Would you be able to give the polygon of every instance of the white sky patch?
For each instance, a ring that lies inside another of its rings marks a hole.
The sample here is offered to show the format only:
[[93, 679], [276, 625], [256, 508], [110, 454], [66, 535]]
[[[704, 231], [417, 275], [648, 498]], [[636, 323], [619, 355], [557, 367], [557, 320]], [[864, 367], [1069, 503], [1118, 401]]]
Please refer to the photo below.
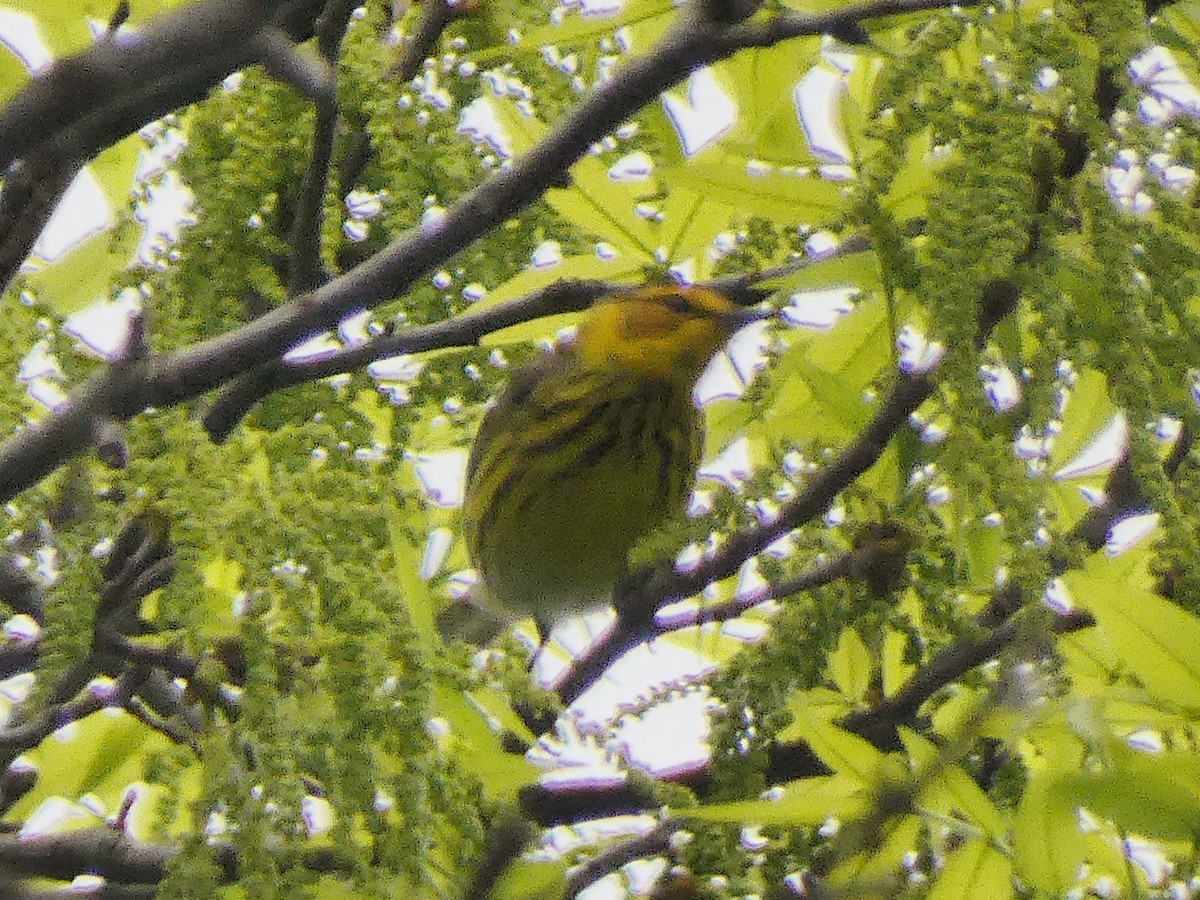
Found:
[[33, 618], [24, 613], [13, 616], [3, 623], [3, 634], [7, 639], [20, 643], [27, 643], [37, 640], [41, 633], [41, 628]]
[[1168, 48], [1156, 44], [1129, 62], [1127, 69], [1133, 82], [1147, 90], [1147, 96], [1139, 105], [1139, 117], [1147, 124], [1162, 125], [1177, 116], [1200, 117], [1200, 91], [1189, 80]]
[[464, 492], [467, 456], [466, 450], [455, 450], [442, 453], [413, 456], [414, 470], [428, 501], [436, 507], [445, 508], [455, 508], [462, 504]]
[[945, 348], [940, 342], [929, 340], [926, 336], [908, 324], [901, 328], [896, 340], [896, 345], [899, 352], [899, 367], [902, 373], [913, 375], [924, 375], [933, 370], [944, 356]]
[[104, 298], [67, 318], [63, 325], [63, 331], [76, 340], [81, 347], [93, 355], [112, 361], [119, 357], [127, 343], [131, 324], [134, 318], [142, 309], [142, 298], [138, 291], [127, 287], [112, 301]]
[[[110, 31], [109, 20], [96, 18], [89, 15], [86, 20], [88, 28], [94, 39], [98, 39], [102, 36], [108, 35]], [[138, 30], [127, 22], [119, 26], [113, 39], [117, 45], [128, 45], [136, 36]]]
[[12, 704], [20, 704], [27, 701], [36, 683], [36, 675], [31, 672], [24, 672], [0, 681], [0, 697]]
[[403, 354], [375, 361], [367, 367], [368, 373], [374, 378], [380, 381], [409, 382], [417, 378], [424, 367], [424, 361], [415, 355]]
[[1125, 855], [1130, 861], [1144, 872], [1151, 887], [1160, 887], [1172, 874], [1173, 866], [1159, 844], [1143, 839], [1131, 836], [1124, 839], [1122, 843]]
[[162, 122], [154, 122], [144, 127], [139, 133], [144, 139], [150, 141], [151, 145], [140, 152], [134, 175], [134, 181], [146, 182], [163, 174], [176, 159], [186, 145], [182, 130], [176, 127], [165, 127]]
[[1008, 412], [1020, 403], [1022, 396], [1021, 386], [1013, 372], [1004, 364], [980, 366], [980, 372], [985, 396], [991, 406], [998, 412]]
[[527, 753], [528, 762], [545, 771], [539, 780], [543, 785], [594, 784], [619, 783], [624, 777], [618, 761], [609, 748], [603, 746], [594, 731], [582, 732], [578, 718], [564, 717], [556, 723], [554, 732], [541, 735]]
[[483, 143], [505, 158], [512, 156], [511, 142], [498, 118], [492, 101], [486, 97], [478, 97], [465, 107], [460, 115], [457, 131], [473, 141]]
[[721, 86], [710, 68], [706, 67], [691, 74], [687, 83], [685, 100], [671, 93], [663, 93], [662, 98], [663, 109], [675, 128], [684, 156], [691, 157], [710, 146], [733, 127], [737, 119], [737, 107], [735, 101]]
[[1110, 527], [1105, 546], [1106, 555], [1113, 557], [1121, 554], [1152, 536], [1158, 528], [1160, 518], [1158, 513], [1149, 512], [1128, 516], [1117, 521]]
[[805, 251], [808, 257], [814, 260], [819, 260], [827, 258], [833, 255], [840, 245], [838, 238], [830, 232], [819, 231], [812, 234], [805, 242]]
[[326, 833], [333, 827], [333, 808], [327, 799], [307, 794], [301, 801], [301, 816], [309, 837], [315, 837]]
[[68, 403], [68, 397], [64, 390], [51, 380], [44, 378], [38, 378], [30, 381], [27, 387], [27, 395], [37, 404], [52, 412], [62, 409]]
[[32, 17], [10, 9], [0, 8], [0, 43], [8, 48], [31, 74], [39, 74], [47, 69], [53, 61], [53, 56], [42, 38], [36, 22]]
[[744, 602], [761, 602], [770, 598], [770, 589], [769, 582], [761, 575], [757, 557], [752, 557], [743, 563], [739, 570], [735, 596], [737, 600]]
[[1044, 604], [1057, 614], [1062, 615], [1070, 613], [1074, 608], [1075, 604], [1064, 582], [1060, 578], [1055, 578], [1049, 583], [1044, 591], [1042, 599]]
[[561, 264], [563, 260], [561, 243], [557, 241], [547, 240], [537, 246], [531, 256], [530, 265], [535, 269], [547, 269]]
[[696, 262], [694, 257], [689, 257], [679, 263], [672, 265], [668, 270], [668, 275], [678, 284], [686, 286], [694, 284], [696, 279]]
[[[709, 756], [709, 722], [706, 713], [711, 700], [706, 692], [694, 691], [685, 695], [651, 708], [641, 715], [624, 722], [617, 731], [616, 742], [623, 755], [633, 766], [658, 778], [681, 775], [695, 770], [704, 764]], [[663, 740], [664, 735], [670, 735], [670, 740]]]
[[642, 182], [648, 180], [653, 171], [653, 161], [647, 154], [641, 151], [637, 151], [626, 155], [617, 160], [608, 170], [608, 177], [614, 181], [623, 183], [634, 182]]
[[693, 652], [666, 640], [657, 640], [649, 644], [642, 644], [625, 654], [571, 706], [572, 712], [587, 722], [607, 722], [629, 705], [644, 702], [652, 686], [670, 686], [692, 682], [715, 669], [716, 665]]
[[103, 191], [89, 169], [85, 167], [76, 176], [66, 191], [33, 248], [32, 255], [48, 262], [55, 262], [80, 243], [110, 227], [114, 221], [113, 213]]
[[744, 393], [745, 388], [738, 377], [732, 363], [727, 355], [722, 353], [712, 359], [698, 381], [693, 393], [694, 404], [701, 407], [720, 399], [736, 399]]
[[1136, 215], [1144, 215], [1154, 208], [1153, 198], [1143, 190], [1146, 179], [1146, 170], [1141, 163], [1140, 156], [1133, 150], [1124, 150], [1117, 154], [1112, 165], [1102, 168], [1102, 178], [1105, 189], [1113, 203], [1124, 212]]
[[835, 69], [845, 74], [851, 73], [858, 62], [858, 56], [855, 50], [847, 48], [845, 44], [828, 35], [822, 35], [821, 42], [821, 57], [824, 61]]
[[329, 332], [323, 332], [309, 337], [294, 346], [283, 355], [282, 360], [288, 364], [301, 364], [322, 359], [332, 355], [342, 349], [341, 343]]
[[854, 302], [862, 293], [861, 289], [855, 286], [849, 286], [797, 292], [791, 295], [781, 313], [782, 317], [789, 325], [825, 331], [833, 328], [842, 318], [854, 311]]
[[765, 639], [769, 629], [765, 623], [755, 622], [746, 619], [738, 618], [721, 623], [720, 633], [724, 636], [749, 644], [758, 643]]
[[740, 329], [729, 342], [725, 351], [718, 354], [710, 362], [698, 381], [693, 393], [693, 399], [697, 406], [702, 406], [719, 399], [735, 399], [743, 395], [756, 376], [767, 364], [765, 350], [768, 340], [765, 322], [757, 322]]
[[826, 162], [837, 164], [847, 164], [851, 158], [851, 152], [843, 131], [841, 121], [841, 103], [846, 91], [845, 76], [818, 65], [805, 74], [792, 92], [798, 121], [804, 132], [810, 148], [814, 155]]
[[369, 331], [370, 317], [370, 310], [358, 310], [339, 321], [337, 328], [338, 336], [344, 344], [350, 347], [355, 347], [367, 342], [371, 336]]
[[147, 187], [146, 200], [135, 209], [135, 218], [145, 227], [136, 252], [136, 260], [143, 265], [150, 264], [158, 252], [179, 240], [181, 229], [195, 222], [192, 207], [194, 197], [190, 189], [184, 185], [175, 172], [166, 172], [158, 182]]
[[68, 823], [92, 817], [84, 808], [60, 796], [53, 796], [42, 802], [26, 819], [18, 833], [20, 837], [25, 838], [40, 836], [63, 830]]
[[753, 468], [750, 457], [749, 441], [744, 435], [733, 441], [717, 458], [699, 468], [698, 477], [719, 481], [734, 490], [738, 490], [751, 473]]
[[1143, 728], [1129, 734], [1125, 739], [1128, 746], [1139, 751], [1151, 754], [1160, 754], [1165, 752], [1166, 748], [1160, 733], [1148, 728]]
[[1064, 480], [1093, 475], [1104, 471], [1116, 464], [1124, 451], [1128, 441], [1128, 421], [1123, 412], [1118, 412], [1081, 452], [1054, 473], [1055, 480]]
[[546, 687], [556, 684], [568, 670], [573, 657], [579, 656], [591, 645], [611, 632], [616, 620], [615, 611], [610, 607], [566, 618], [554, 624], [550, 637], [536, 657], [531, 672], [535, 682]]
[[355, 219], [368, 220], [373, 219], [382, 213], [384, 201], [387, 197], [387, 191], [372, 192], [361, 190], [352, 190], [344, 198], [344, 202], [348, 215]]
[[624, 5], [624, 0], [563, 0], [562, 7], [578, 9], [582, 16], [604, 16], [613, 15], [621, 11]]
[[40, 378], [49, 378], [61, 380], [65, 377], [60, 362], [55, 354], [51, 351], [49, 341], [44, 339], [37, 341], [20, 363], [17, 377], [20, 382], [28, 382]]
[[449, 529], [439, 528], [431, 531], [427, 539], [419, 574], [420, 579], [427, 582], [439, 573], [453, 544], [453, 534]]

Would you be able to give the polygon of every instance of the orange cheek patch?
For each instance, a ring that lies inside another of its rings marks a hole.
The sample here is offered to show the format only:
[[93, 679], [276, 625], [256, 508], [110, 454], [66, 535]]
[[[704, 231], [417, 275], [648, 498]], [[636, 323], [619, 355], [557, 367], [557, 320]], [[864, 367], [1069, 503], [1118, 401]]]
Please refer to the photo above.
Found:
[[676, 328], [680, 317], [658, 304], [638, 304], [638, 308], [621, 320], [621, 339], [635, 341], [641, 339], [661, 337]]

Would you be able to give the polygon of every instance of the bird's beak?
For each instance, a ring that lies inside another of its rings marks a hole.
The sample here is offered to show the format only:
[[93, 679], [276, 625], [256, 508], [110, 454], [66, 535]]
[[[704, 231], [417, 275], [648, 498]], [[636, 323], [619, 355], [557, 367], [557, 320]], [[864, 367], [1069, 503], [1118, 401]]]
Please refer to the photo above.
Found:
[[771, 318], [776, 314], [775, 310], [768, 308], [741, 308], [730, 311], [721, 316], [722, 325], [731, 333], [747, 325]]

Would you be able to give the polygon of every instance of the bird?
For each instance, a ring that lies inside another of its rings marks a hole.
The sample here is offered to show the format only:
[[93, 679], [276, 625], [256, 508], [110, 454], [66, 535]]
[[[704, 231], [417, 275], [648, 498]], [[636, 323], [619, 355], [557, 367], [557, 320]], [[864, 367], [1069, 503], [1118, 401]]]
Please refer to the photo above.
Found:
[[[575, 341], [514, 371], [482, 420], [468, 458], [463, 509], [463, 531], [468, 554], [479, 580], [467, 606], [481, 607], [494, 622], [486, 628], [463, 624], [472, 618], [452, 606], [438, 624], [451, 635], [494, 634], [505, 623], [532, 616], [542, 628], [564, 617], [604, 604], [627, 571], [628, 553], [642, 538], [685, 511], [703, 449], [704, 419], [692, 399], [695, 385], [707, 364], [737, 330], [772, 313], [737, 304], [732, 293], [701, 286], [650, 285], [601, 297], [584, 312]], [[767, 292], [741, 287], [737, 299], [759, 301]]]

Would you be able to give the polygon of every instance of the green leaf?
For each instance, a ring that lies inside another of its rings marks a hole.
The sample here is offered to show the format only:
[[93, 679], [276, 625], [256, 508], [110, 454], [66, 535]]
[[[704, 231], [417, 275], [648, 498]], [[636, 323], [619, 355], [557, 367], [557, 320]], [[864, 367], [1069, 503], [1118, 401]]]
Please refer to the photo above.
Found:
[[673, 814], [689, 819], [733, 824], [746, 823], [793, 826], [818, 825], [833, 815], [844, 821], [862, 815], [869, 806], [869, 792], [856, 777], [839, 774], [797, 780], [781, 786], [782, 794], [778, 799], [734, 802], [674, 810]]
[[[635, 248], [624, 245], [614, 245], [617, 256], [610, 259], [601, 259], [593, 253], [570, 255], [565, 257], [560, 265], [546, 269], [525, 268], [504, 283], [492, 290], [471, 308], [479, 309], [522, 296], [564, 279], [599, 279], [617, 282], [634, 282], [651, 258]], [[505, 335], [515, 330], [511, 328], [495, 333]]]
[[839, 256], [806, 266], [793, 273], [768, 282], [771, 286], [778, 285], [782, 291], [791, 292], [838, 287], [855, 287], [865, 296], [883, 293], [884, 289], [878, 256], [872, 251], [863, 251]]
[[985, 841], [977, 839], [968, 839], [947, 854], [945, 865], [934, 881], [927, 896], [927, 900], [961, 900], [965, 898], [987, 898], [991, 900], [1005, 900], [1013, 896], [1012, 876], [1013, 862]]
[[930, 159], [932, 139], [927, 131], [914, 136], [909, 142], [904, 163], [892, 181], [882, 204], [896, 220], [903, 221], [921, 217], [927, 214], [929, 197], [937, 186], [937, 181], [944, 164]]
[[819, 38], [810, 38], [786, 42], [775, 47], [748, 49], [719, 64], [717, 68], [731, 88], [731, 93], [738, 105], [737, 120], [730, 132], [721, 139], [722, 148], [744, 159], [757, 159], [776, 166], [814, 166], [821, 162], [811, 152], [799, 120], [794, 97], [798, 74], [816, 62], [820, 48]]
[[1200, 3], [1193, 0], [1168, 5], [1157, 13], [1150, 29], [1155, 41], [1171, 48], [1175, 53], [1182, 54], [1185, 60], [1189, 58], [1194, 67], [1200, 63], [1200, 54], [1197, 50], [1200, 45]]
[[1195, 711], [1200, 710], [1200, 656], [1195, 651], [1200, 645], [1200, 619], [1155, 593], [1153, 579], [1149, 572], [1150, 553], [1133, 550], [1115, 559], [1098, 553], [1089, 558], [1082, 572], [1071, 572], [1064, 576], [1064, 581], [1073, 597], [1097, 618], [1097, 631], [1107, 648], [1139, 682], [1148, 694], [1162, 701]]
[[46, 738], [28, 755], [37, 766], [39, 775], [36, 787], [22, 798], [6, 815], [6, 821], [20, 822], [47, 798], [58, 796], [73, 801], [87, 793], [97, 794], [109, 810], [116, 811], [126, 787], [143, 779], [143, 769], [149, 756], [170, 747], [170, 740], [158, 732], [150, 731], [138, 720], [122, 710], [96, 713], [74, 723], [65, 731]]
[[885, 633], [881, 665], [881, 677], [884, 696], [890, 698], [905, 684], [916, 670], [916, 666], [904, 660], [909, 639], [902, 633], [889, 628]]
[[9, 50], [7, 45], [0, 44], [0, 103], [6, 103], [14, 96], [30, 81], [30, 77], [25, 66], [19, 58]]
[[517, 101], [508, 97], [489, 96], [485, 99], [494, 113], [508, 142], [512, 155], [518, 157], [536, 145], [544, 136], [549, 127], [526, 107], [518, 106]]
[[[78, 311], [107, 295], [111, 279], [127, 267], [137, 244], [137, 233], [132, 229], [117, 247], [113, 247], [111, 233], [101, 233], [88, 238], [70, 250], [55, 262], [44, 264], [28, 276], [29, 285], [41, 303], [59, 315], [66, 316]], [[124, 186], [127, 192], [131, 183], [127, 181]]]
[[1016, 812], [1013, 828], [1014, 840], [1014, 863], [1017, 875], [1037, 891], [1060, 897], [1076, 883], [1078, 869], [1084, 861], [1086, 846], [1084, 835], [1080, 832], [1075, 812], [1078, 800], [1068, 777], [1062, 773], [1034, 775], [1027, 784]]
[[661, 166], [658, 170], [659, 177], [672, 189], [687, 188], [717, 202], [721, 202], [747, 215], [760, 215], [784, 225], [819, 223], [831, 219], [843, 201], [841, 185], [810, 174], [784, 174], [775, 168], [757, 175], [749, 172], [752, 160], [727, 152], [710, 151], [698, 158], [678, 165]]
[[852, 855], [840, 863], [829, 875], [830, 884], [838, 887], [847, 896], [870, 896], [882, 885], [894, 882], [901, 876], [901, 864], [905, 856], [918, 848], [922, 826], [921, 818], [910, 814], [888, 822], [881, 830], [881, 841], [873, 847]]
[[451, 724], [451, 746], [457, 759], [478, 778], [487, 796], [496, 801], [515, 802], [518, 789], [536, 780], [537, 771], [522, 755], [510, 753], [502, 749], [499, 735], [491, 729], [482, 711], [478, 709], [454, 686], [437, 685], [434, 692], [435, 707]]
[[820, 687], [799, 692], [791, 697], [788, 702], [788, 709], [792, 715], [792, 721], [779, 732], [778, 741], [791, 742], [803, 739], [810, 721], [829, 722], [850, 712], [852, 708], [843, 695], [827, 688]]
[[1113, 741], [1109, 747], [1110, 769], [1093, 774], [1079, 775], [1072, 785], [1078, 792], [1078, 802], [1096, 814], [1113, 820], [1124, 830], [1160, 840], [1191, 840], [1200, 828], [1200, 756], [1194, 753], [1167, 752], [1162, 754], [1149, 754], [1133, 750], [1121, 742]]
[[584, 232], [617, 245], [633, 247], [648, 257], [662, 241], [663, 226], [637, 214], [636, 207], [647, 197], [658, 192], [653, 181], [626, 183], [618, 182], [609, 177], [607, 168], [596, 157], [586, 156], [571, 168], [571, 188], [552, 189], [546, 193], [546, 201], [557, 212]]
[[863, 393], [886, 363], [889, 340], [882, 302], [860, 303], [829, 332], [797, 330], [780, 334], [787, 347], [767, 381], [757, 419], [768, 440], [802, 445], [808, 440], [818, 436], [824, 442], [849, 441], [874, 411], [863, 399]]
[[435, 635], [435, 602], [429, 584], [420, 578], [423, 548], [418, 547], [413, 537], [414, 518], [411, 513], [407, 515], [394, 499], [389, 497], [384, 500], [393, 560], [393, 573], [418, 636], [427, 652], [437, 652], [438, 639]]
[[852, 776], [865, 785], [873, 782], [881, 766], [886, 758], [884, 754], [863, 738], [842, 729], [830, 723], [811, 718], [806, 724], [800, 726], [802, 737], [821, 761], [835, 773]]
[[861, 703], [869, 687], [873, 668], [872, 658], [864, 643], [853, 628], [847, 628], [842, 631], [837, 647], [830, 656], [828, 666], [830, 676], [842, 694], [853, 704]]
[[[939, 764], [940, 750], [931, 742], [909, 729], [900, 728], [900, 738], [916, 767], [917, 775], [924, 782], [919, 797], [920, 804], [941, 814], [961, 817], [995, 842], [1004, 838], [1005, 824], [999, 811], [986, 794], [960, 766]], [[934, 771], [932, 778], [921, 773]]]
[[1101, 373], [1094, 370], [1086, 370], [1079, 373], [1063, 415], [1062, 428], [1054, 443], [1049, 463], [1049, 471], [1056, 471], [1075, 458], [1112, 420], [1118, 411], [1109, 396], [1106, 377]]
[[560, 24], [551, 24], [522, 34], [518, 49], [528, 52], [536, 52], [546, 45], [571, 46], [593, 42], [612, 33], [621, 28], [642, 24], [652, 19], [661, 18], [668, 23], [673, 16], [676, 4], [668, 0], [628, 0], [616, 15], [584, 15], [580, 13], [567, 15]]
[[566, 859], [549, 862], [536, 862], [521, 860], [508, 868], [493, 890], [488, 894], [489, 900], [555, 900], [563, 895], [567, 866]]

